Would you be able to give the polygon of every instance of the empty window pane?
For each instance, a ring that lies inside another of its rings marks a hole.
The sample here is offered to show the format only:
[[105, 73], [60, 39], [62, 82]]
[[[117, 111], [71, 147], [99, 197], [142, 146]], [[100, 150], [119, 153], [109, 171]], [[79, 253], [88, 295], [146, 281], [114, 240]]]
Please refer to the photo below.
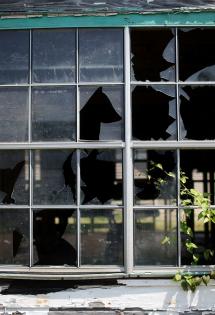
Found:
[[28, 151], [6, 150], [1, 150], [0, 153], [0, 203], [7, 204], [18, 204], [18, 205], [22, 204], [24, 205], [29, 204], [29, 158]]
[[27, 83], [29, 79], [28, 77], [29, 59], [29, 31], [0, 31], [0, 84], [12, 84]]
[[118, 29], [83, 29], [79, 31], [79, 55], [80, 81], [87, 82], [108, 82], [117, 82], [123, 80], [123, 31]]
[[174, 31], [167, 29], [163, 30], [157, 29], [135, 29], [131, 31], [131, 79], [138, 81], [175, 81], [175, 44]]
[[10, 264], [29, 265], [29, 210], [13, 209], [1, 209], [0, 212], [0, 264]]
[[75, 82], [75, 75], [76, 71], [75, 67], [76, 61], [76, 55], [75, 51], [76, 47], [75, 32], [74, 30], [33, 30], [33, 44], [32, 81], [38, 83], [46, 83]]
[[[182, 262], [183, 265], [188, 265], [193, 263], [193, 255], [195, 255], [196, 259], [195, 263], [198, 265], [214, 265], [215, 261], [214, 251], [215, 249], [215, 224], [211, 222], [209, 223], [204, 223], [204, 219], [200, 219], [199, 215], [202, 209], [192, 209], [186, 208], [188, 209], [181, 209], [181, 225], [191, 228], [193, 234], [188, 236], [185, 232], [181, 232], [181, 242], [182, 246], [181, 250]], [[194, 248], [192, 253], [187, 250], [186, 243], [191, 242], [195, 244], [198, 248]], [[180, 231], [185, 231], [183, 227]]]
[[172, 151], [152, 150], [145, 150], [142, 149], [134, 151], [134, 184], [135, 204], [160, 205], [167, 205], [176, 204], [176, 152]]
[[34, 218], [33, 225], [34, 249], [34, 265], [54, 265], [75, 266], [77, 261], [76, 238], [76, 211], [68, 209], [46, 209], [42, 210], [34, 211], [33, 220]]
[[215, 127], [214, 123], [215, 115], [215, 108], [214, 104], [215, 92], [215, 86], [194, 86], [180, 87], [180, 113], [181, 117], [180, 122], [180, 139], [199, 140], [211, 140], [215, 139]]
[[177, 265], [177, 218], [175, 209], [168, 210], [160, 209], [152, 209], [150, 210], [141, 210], [135, 211], [135, 219], [134, 250], [135, 256], [134, 254], [135, 265]]
[[180, 80], [185, 81], [215, 81], [215, 50], [214, 29], [203, 29], [197, 28], [195, 29], [183, 29], [179, 30], [178, 34], [179, 44], [179, 76]]
[[212, 204], [215, 204], [215, 198], [214, 194], [215, 190], [215, 150], [181, 150], [180, 155], [181, 167], [180, 165], [181, 170], [185, 173], [188, 178], [187, 182], [188, 188], [196, 188], [199, 192], [209, 194], [210, 199]]
[[28, 89], [21, 87], [15, 87], [5, 88], [1, 87], [0, 90], [0, 113], [1, 117], [0, 130], [0, 142], [23, 142], [28, 140]]
[[34, 88], [32, 91], [32, 114], [33, 118], [32, 127], [32, 139], [35, 141], [62, 141], [75, 140], [76, 134], [76, 123], [75, 88], [71, 87], [43, 87], [39, 88]]
[[81, 210], [81, 264], [104, 265], [123, 265], [123, 227], [122, 210], [120, 209], [109, 210], [105, 209], [98, 209], [94, 210]]
[[122, 192], [123, 188], [122, 183], [122, 154], [121, 150], [98, 150], [85, 150], [81, 151], [81, 159], [80, 163], [81, 169], [81, 198], [83, 204], [122, 204]]
[[76, 200], [76, 153], [71, 151], [65, 150], [58, 150], [60, 151], [52, 150], [48, 151], [44, 150], [35, 150], [33, 156], [34, 160], [34, 164], [33, 168], [34, 172], [34, 204], [51, 204], [49, 205], [58, 204], [73, 204]]
[[121, 140], [123, 137], [122, 126], [123, 128], [123, 90], [117, 87], [86, 87], [81, 89], [81, 98], [80, 121], [80, 140]]
[[153, 86], [134, 86], [132, 90], [132, 132], [134, 140], [176, 140], [177, 136], [176, 115], [176, 99], [175, 88], [172, 86], [155, 85]]

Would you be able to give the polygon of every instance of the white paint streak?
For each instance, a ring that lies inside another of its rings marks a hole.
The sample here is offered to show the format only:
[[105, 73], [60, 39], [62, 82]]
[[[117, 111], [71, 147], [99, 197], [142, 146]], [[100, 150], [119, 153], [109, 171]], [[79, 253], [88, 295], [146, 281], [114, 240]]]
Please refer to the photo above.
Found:
[[206, 310], [211, 310], [215, 308], [215, 282], [211, 280], [211, 284], [207, 287], [201, 286], [195, 293], [185, 292], [175, 283], [170, 280], [122, 280], [118, 286], [90, 287], [80, 287], [76, 289], [69, 289], [59, 292], [40, 295], [0, 295], [0, 303], [7, 309], [23, 310], [27, 314], [45, 315], [47, 311], [50, 307], [55, 308], [91, 308], [97, 305], [98, 307], [119, 309], [132, 308], [139, 308], [145, 310], [156, 310], [172, 312], [181, 311], [188, 311], [193, 309]]

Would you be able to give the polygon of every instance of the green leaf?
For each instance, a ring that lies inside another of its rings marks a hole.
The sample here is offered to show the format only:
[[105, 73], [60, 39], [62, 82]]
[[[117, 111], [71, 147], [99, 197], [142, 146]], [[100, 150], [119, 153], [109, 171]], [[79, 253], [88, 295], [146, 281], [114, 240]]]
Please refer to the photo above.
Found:
[[182, 277], [180, 273], [176, 273], [174, 277], [174, 281], [181, 281]]
[[186, 280], [182, 280], [181, 282], [181, 286], [184, 291], [188, 291], [189, 287], [189, 286]]
[[170, 237], [166, 236], [165, 236], [161, 242], [162, 245], [166, 244], [170, 245]]
[[205, 259], [205, 260], [209, 260], [212, 256], [213, 258], [214, 252], [214, 251], [210, 249], [206, 249], [203, 254]]
[[185, 244], [188, 251], [191, 253], [193, 252], [193, 249], [197, 249], [198, 247], [198, 246], [189, 240], [187, 240]]
[[210, 276], [208, 275], [203, 275], [202, 278], [203, 283], [207, 286], [207, 284], [208, 284], [210, 280]]
[[199, 260], [199, 255], [195, 254], [193, 254], [193, 259], [194, 263], [197, 263]]

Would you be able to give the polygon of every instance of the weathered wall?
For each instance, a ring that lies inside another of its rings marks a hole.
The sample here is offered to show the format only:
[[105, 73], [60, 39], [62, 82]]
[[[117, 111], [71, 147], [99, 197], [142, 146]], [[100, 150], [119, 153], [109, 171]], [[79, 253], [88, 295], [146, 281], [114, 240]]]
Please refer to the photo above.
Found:
[[[62, 291], [31, 295], [13, 294], [5, 295], [0, 293], [0, 314], [19, 314], [18, 311], [27, 315], [65, 315], [84, 314], [88, 315], [99, 314], [138, 315], [142, 314], [157, 315], [180, 315], [184, 313], [192, 315], [195, 314], [203, 315], [215, 314], [215, 282], [211, 282], [208, 288], [202, 285], [195, 293], [185, 292], [175, 283], [171, 280], [119, 280], [118, 285], [104, 286], [82, 286], [75, 288], [68, 288]], [[33, 288], [29, 288], [30, 293]]]

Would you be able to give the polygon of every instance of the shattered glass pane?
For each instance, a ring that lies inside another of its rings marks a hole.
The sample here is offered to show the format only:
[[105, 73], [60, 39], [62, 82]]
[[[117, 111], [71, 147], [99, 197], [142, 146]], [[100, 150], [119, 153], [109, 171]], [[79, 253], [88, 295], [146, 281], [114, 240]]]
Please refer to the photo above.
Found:
[[54, 205], [74, 204], [76, 201], [76, 153], [70, 150], [35, 150], [33, 156], [33, 176], [34, 191], [33, 198], [34, 204], [45, 205], [49, 204]]
[[122, 82], [123, 78], [123, 29], [79, 29], [79, 62], [80, 82]]
[[85, 87], [80, 89], [81, 93], [80, 94], [81, 103], [80, 116], [80, 140], [121, 140], [123, 137], [123, 89], [116, 87]]
[[135, 204], [140, 205], [144, 204], [145, 205], [157, 206], [158, 205], [176, 205], [176, 151], [150, 150], [146, 150], [140, 149], [134, 151], [134, 199]]
[[76, 136], [76, 112], [75, 87], [38, 87], [32, 89], [32, 141], [64, 141], [75, 140]]
[[34, 248], [33, 255], [34, 265], [54, 265], [75, 266], [77, 262], [76, 233], [76, 210], [64, 209], [47, 209], [41, 210], [34, 211], [33, 220], [33, 228]]
[[123, 189], [122, 176], [122, 150], [99, 150], [95, 149], [93, 150], [85, 150], [81, 151], [81, 159], [80, 163], [81, 169], [81, 196], [82, 204], [122, 204], [122, 193]]
[[8, 208], [10, 209], [1, 209], [0, 212], [0, 264], [8, 264], [25, 265], [29, 265], [29, 210], [15, 209]]
[[32, 81], [35, 83], [53, 83], [74, 82], [75, 80], [76, 68], [75, 63], [76, 65], [76, 47], [75, 30], [55, 30], [33, 30], [33, 40], [32, 63]]
[[197, 140], [215, 140], [215, 124], [214, 126], [215, 110], [214, 102], [215, 94], [215, 86], [198, 86], [184, 86], [179, 89], [180, 101], [180, 139]]
[[82, 208], [81, 213], [81, 265], [123, 265], [123, 218], [121, 209], [115, 209], [111, 210], [107, 209], [97, 209], [83, 210]]
[[1, 117], [0, 130], [0, 142], [23, 142], [28, 140], [28, 105], [29, 101], [28, 88], [20, 87], [0, 87], [0, 113]]
[[176, 209], [150, 209], [145, 210], [139, 210], [135, 211], [135, 217], [134, 247], [134, 265], [167, 265], [169, 266], [177, 264], [177, 214]]
[[132, 29], [131, 32], [131, 81], [175, 81], [175, 38], [174, 31], [170, 29]]
[[133, 86], [132, 93], [132, 128], [133, 140], [176, 140], [177, 136], [176, 111], [176, 99], [175, 86], [170, 86], [154, 85], [152, 86]]
[[25, 205], [29, 204], [29, 156], [28, 151], [14, 150], [16, 151], [10, 150], [1, 150], [0, 153], [0, 204], [10, 204]]
[[0, 36], [0, 41], [1, 45], [0, 54], [0, 84], [16, 84], [27, 83], [29, 80], [29, 31], [2, 31], [1, 29]]
[[178, 31], [179, 49], [179, 79], [182, 81], [215, 81], [215, 48], [214, 33], [214, 29], [206, 29], [196, 28], [194, 29], [182, 29]]

